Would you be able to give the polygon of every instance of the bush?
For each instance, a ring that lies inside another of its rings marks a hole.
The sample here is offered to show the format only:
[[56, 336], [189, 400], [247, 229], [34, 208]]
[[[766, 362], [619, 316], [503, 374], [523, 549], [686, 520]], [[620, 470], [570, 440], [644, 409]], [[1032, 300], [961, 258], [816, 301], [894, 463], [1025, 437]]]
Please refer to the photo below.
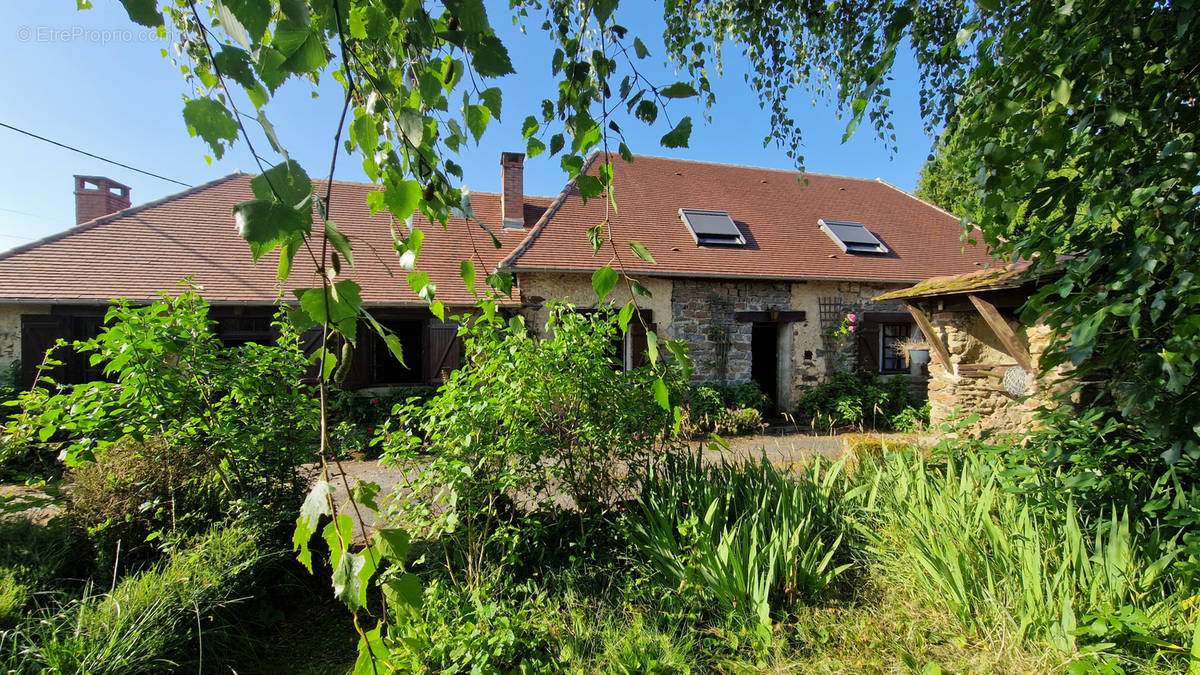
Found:
[[706, 467], [699, 453], [690, 457], [669, 459], [660, 469], [645, 476], [637, 506], [629, 513], [629, 535], [638, 553], [666, 589], [685, 590], [702, 602], [716, 602], [728, 611], [751, 617], [764, 624], [797, 602], [815, 599], [850, 566], [844, 543], [846, 535], [842, 496], [844, 485], [840, 463], [827, 467], [818, 461], [810, 463], [795, 480], [776, 469], [765, 457], [759, 461]]
[[761, 390], [756, 382], [751, 381], [742, 384], [730, 386], [714, 384], [693, 385], [688, 392], [685, 430], [688, 437], [694, 437], [711, 432], [726, 435], [757, 433], [763, 429], [762, 420], [770, 405], [770, 400]]
[[0, 657], [6, 659], [5, 669], [18, 672], [120, 673], [180, 670], [182, 659], [189, 658], [190, 650], [207, 615], [243, 592], [246, 577], [261, 559], [255, 533], [241, 526], [217, 527], [185, 543], [159, 567], [122, 580], [108, 593], [87, 592], [84, 597], [44, 620], [27, 623], [6, 638], [12, 643]]
[[873, 375], [840, 372], [835, 374], [830, 382], [815, 389], [803, 396], [798, 405], [799, 412], [816, 429], [843, 427], [853, 427], [860, 430], [871, 429], [885, 430], [894, 428], [896, 423], [907, 424], [912, 423], [920, 412], [905, 413], [910, 406], [910, 397], [907, 378], [899, 376], [884, 380]]
[[[100, 459], [116, 443], [148, 441], [149, 455], [165, 453], [171, 457], [157, 471], [175, 472], [171, 481], [195, 480], [205, 485], [219, 480], [226, 514], [252, 509], [271, 523], [291, 520], [303, 483], [296, 468], [317, 448], [318, 408], [312, 392], [299, 384], [308, 367], [296, 334], [285, 322], [279, 322], [280, 337], [275, 345], [248, 344], [226, 349], [211, 329], [207, 302], [190, 292], [138, 308], [122, 301], [109, 308], [104, 328], [95, 339], [74, 343], [73, 348], [103, 370], [106, 380], [68, 386], [43, 378], [45, 386], [21, 393], [19, 410], [7, 421], [0, 461], [22, 452], [51, 457], [61, 455], [69, 468]], [[187, 515], [175, 509], [170, 522], [179, 523]]]
[[152, 533], [164, 531], [199, 532], [221, 517], [223, 492], [217, 459], [197, 447], [153, 437], [142, 441], [127, 436], [110, 446], [93, 462], [85, 462], [69, 473], [76, 486], [71, 493], [69, 512], [73, 519], [88, 530], [101, 557], [101, 567], [111, 567], [119, 541], [121, 562], [136, 562], [149, 554], [147, 540]]
[[601, 513], [632, 492], [632, 468], [653, 461], [673, 451], [672, 416], [661, 404], [662, 394], [678, 399], [684, 375], [679, 359], [623, 372], [609, 352], [621, 329], [609, 308], [585, 316], [562, 304], [554, 305], [548, 326], [554, 335], [546, 339], [530, 339], [521, 322], [484, 316], [460, 321], [467, 359], [427, 404], [402, 406], [396, 413], [413, 430], [388, 438], [385, 457], [395, 462], [408, 462], [420, 472], [417, 480], [396, 497], [409, 523], [446, 541], [461, 537], [461, 543], [450, 549], [467, 557], [460, 566], [474, 585], [480, 581], [484, 559], [493, 561], [495, 570], [511, 559], [523, 512], [553, 507], [561, 492], [583, 513]]

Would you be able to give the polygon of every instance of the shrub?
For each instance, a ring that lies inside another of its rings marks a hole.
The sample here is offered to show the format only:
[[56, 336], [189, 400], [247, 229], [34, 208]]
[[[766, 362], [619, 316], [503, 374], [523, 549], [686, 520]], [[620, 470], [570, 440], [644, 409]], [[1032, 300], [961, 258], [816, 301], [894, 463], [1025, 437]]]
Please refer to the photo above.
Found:
[[645, 476], [637, 505], [628, 518], [631, 542], [665, 588], [688, 590], [702, 601], [714, 601], [726, 609], [769, 623], [771, 617], [795, 603], [816, 598], [850, 565], [846, 561], [841, 464], [825, 466], [817, 460], [807, 465], [795, 480], [776, 469], [765, 457], [759, 461], [707, 467], [699, 454], [667, 460], [661, 468]]
[[452, 549], [467, 557], [461, 564], [473, 584], [480, 582], [483, 562], [489, 558], [499, 566], [511, 557], [522, 512], [553, 506], [561, 491], [584, 513], [602, 512], [632, 491], [632, 468], [672, 452], [672, 418], [662, 405], [662, 396], [678, 398], [684, 376], [678, 359], [623, 372], [609, 352], [620, 333], [616, 318], [608, 308], [586, 316], [560, 304], [553, 306], [548, 326], [553, 337], [531, 340], [520, 321], [485, 316], [461, 321], [467, 365], [454, 372], [431, 402], [399, 408], [396, 415], [416, 430], [389, 438], [384, 451], [390, 460], [419, 466], [419, 478], [397, 495], [401, 510], [419, 530], [462, 542]]
[[760, 433], [765, 426], [763, 422], [761, 413], [755, 409], [730, 408], [722, 410], [717, 416], [713, 424], [713, 431], [721, 435], [739, 435]]
[[[303, 484], [296, 469], [317, 448], [317, 403], [311, 392], [299, 384], [308, 367], [296, 334], [284, 321], [276, 324], [282, 334], [275, 345], [249, 344], [226, 349], [211, 329], [207, 302], [191, 292], [138, 308], [122, 301], [109, 308], [104, 328], [96, 338], [74, 343], [72, 348], [103, 369], [106, 380], [61, 387], [44, 377], [45, 385], [21, 394], [19, 410], [6, 422], [6, 448], [34, 448], [37, 455], [62, 456], [70, 467], [101, 458], [110, 447], [128, 437], [138, 440], [154, 438], [153, 449], [169, 448], [176, 458], [162, 468], [168, 472], [185, 468], [177, 460], [186, 457], [199, 472], [190, 477], [205, 483], [217, 480], [224, 491], [225, 513], [255, 508], [262, 517], [272, 521], [289, 520]], [[6, 459], [10, 450], [0, 448], [0, 459]], [[185, 515], [176, 511], [174, 521]]]
[[756, 382], [751, 382], [730, 386], [714, 384], [693, 385], [688, 391], [686, 418], [684, 429], [687, 437], [695, 437], [711, 432], [726, 435], [757, 433], [763, 429], [762, 419], [770, 405], [770, 400], [761, 390]]
[[261, 559], [255, 534], [241, 526], [218, 527], [187, 542], [158, 567], [121, 580], [108, 594], [91, 591], [45, 620], [27, 623], [8, 639], [21, 646], [5, 650], [6, 668], [19, 672], [121, 673], [178, 670], [194, 642], [208, 614], [240, 594], [248, 574]]
[[172, 443], [160, 437], [142, 441], [127, 436], [109, 447], [93, 462], [83, 463], [70, 472], [76, 487], [71, 493], [69, 514], [81, 525], [88, 529], [105, 567], [111, 566], [119, 541], [122, 561], [135, 561], [146, 558], [147, 539], [152, 533], [163, 531], [200, 532], [221, 515], [223, 491], [216, 458], [189, 444]]
[[883, 380], [873, 375], [840, 372], [835, 374], [830, 382], [807, 393], [798, 403], [798, 410], [815, 428], [854, 427], [860, 429], [876, 429], [885, 430], [892, 427], [893, 420], [904, 422], [903, 411], [911, 405], [907, 378], [901, 376]]

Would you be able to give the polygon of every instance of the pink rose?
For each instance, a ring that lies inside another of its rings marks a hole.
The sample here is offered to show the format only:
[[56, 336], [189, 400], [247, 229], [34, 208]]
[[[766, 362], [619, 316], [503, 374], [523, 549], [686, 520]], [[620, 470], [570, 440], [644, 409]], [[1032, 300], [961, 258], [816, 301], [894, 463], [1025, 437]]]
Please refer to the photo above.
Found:
[[854, 325], [850, 325], [848, 328], [848, 329], [850, 332], [854, 332], [855, 327]]
[[854, 313], [848, 313], [846, 316], [847, 321], [853, 323], [857, 321], [857, 315]]

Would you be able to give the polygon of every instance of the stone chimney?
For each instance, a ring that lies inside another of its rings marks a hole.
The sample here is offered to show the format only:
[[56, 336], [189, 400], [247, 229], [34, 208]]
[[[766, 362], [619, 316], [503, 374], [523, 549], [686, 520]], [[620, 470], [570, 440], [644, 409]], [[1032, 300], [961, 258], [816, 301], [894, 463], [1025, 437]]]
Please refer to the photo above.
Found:
[[502, 152], [500, 162], [502, 169], [502, 187], [501, 212], [504, 230], [523, 230], [525, 226], [523, 188], [523, 162], [526, 156], [522, 153]]
[[104, 177], [74, 175], [75, 183], [76, 225], [131, 207], [131, 203], [129, 187]]

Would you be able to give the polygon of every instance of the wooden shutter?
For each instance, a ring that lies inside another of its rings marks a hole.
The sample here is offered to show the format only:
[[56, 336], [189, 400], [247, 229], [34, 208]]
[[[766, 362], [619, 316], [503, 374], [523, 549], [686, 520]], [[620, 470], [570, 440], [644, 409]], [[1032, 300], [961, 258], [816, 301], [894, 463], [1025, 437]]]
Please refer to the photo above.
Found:
[[877, 374], [880, 370], [879, 354], [880, 344], [880, 325], [878, 321], [865, 317], [856, 328], [858, 339], [858, 369]]
[[458, 335], [458, 324], [454, 322], [443, 322], [430, 319], [426, 325], [426, 338], [423, 352], [425, 380], [430, 385], [442, 385], [446, 375], [455, 370], [461, 365], [463, 350], [462, 342]]
[[[21, 352], [22, 386], [26, 388], [30, 387], [38, 373], [37, 367], [42, 364], [47, 350], [60, 338], [68, 338], [68, 317], [57, 315], [21, 315]], [[64, 369], [60, 367], [45, 373], [57, 380], [64, 377]], [[60, 360], [64, 360], [65, 353], [55, 355]]]

